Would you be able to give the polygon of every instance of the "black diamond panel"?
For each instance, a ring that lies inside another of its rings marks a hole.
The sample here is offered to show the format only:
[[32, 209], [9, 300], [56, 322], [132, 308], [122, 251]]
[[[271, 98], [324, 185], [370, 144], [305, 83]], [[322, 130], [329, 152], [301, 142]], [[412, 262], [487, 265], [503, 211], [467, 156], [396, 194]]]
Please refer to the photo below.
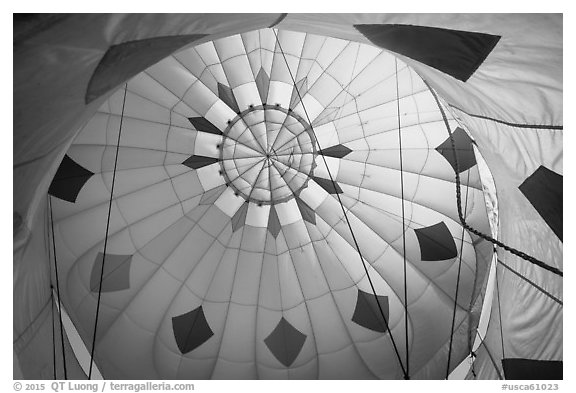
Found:
[[[377, 296], [378, 302], [374, 295], [358, 290], [358, 293], [356, 305], [352, 319], [357, 324], [371, 330], [383, 333], [387, 331], [387, 323], [389, 319], [389, 301], [387, 296]], [[386, 319], [382, 318], [382, 312]], [[379, 302], [380, 308], [378, 305]]]
[[66, 201], [74, 203], [77, 199], [78, 195], [85, 184], [94, 173], [86, 169], [78, 164], [67, 155], [65, 155], [49, 188], [48, 193], [53, 196]]
[[287, 367], [290, 367], [299, 354], [307, 337], [304, 333], [301, 332], [289, 323], [286, 319], [282, 318], [276, 327], [264, 341], [267, 346], [272, 353], [281, 363]]
[[427, 227], [416, 229], [415, 230], [419, 243], [421, 252], [421, 260], [426, 261], [438, 261], [451, 259], [457, 256], [457, 249], [452, 235], [444, 222], [441, 222], [434, 225]]
[[174, 335], [178, 347], [182, 354], [185, 354], [195, 349], [207, 341], [214, 334], [205, 317], [202, 307], [201, 306], [187, 313], [172, 318], [172, 322]]

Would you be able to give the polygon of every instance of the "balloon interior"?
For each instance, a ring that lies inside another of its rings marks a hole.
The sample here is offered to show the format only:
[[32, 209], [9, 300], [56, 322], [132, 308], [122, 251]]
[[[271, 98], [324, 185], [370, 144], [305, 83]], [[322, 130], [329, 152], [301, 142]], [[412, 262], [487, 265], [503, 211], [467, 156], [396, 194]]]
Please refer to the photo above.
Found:
[[[257, 29], [237, 28], [233, 16], [222, 16], [213, 33], [180, 35], [176, 38], [147, 30], [142, 40], [116, 37], [87, 71], [72, 63], [90, 77], [78, 102], [77, 127], [69, 130], [64, 144], [55, 137], [49, 165], [36, 169], [45, 180], [35, 192], [15, 183], [15, 195], [40, 195], [14, 202], [27, 208], [15, 214], [14, 289], [15, 355], [23, 378], [193, 379], [444, 379], [470, 355], [468, 379], [562, 379], [562, 64], [561, 18], [543, 17], [544, 22], [560, 28], [559, 54], [540, 70], [546, 87], [531, 108], [520, 105], [536, 81], [514, 76], [507, 65], [497, 63], [522, 39], [514, 29], [498, 30], [495, 15], [457, 25], [450, 16], [422, 28], [409, 15], [403, 24], [357, 23], [337, 35], [328, 27], [305, 27], [306, 16], [287, 16], [271, 28], [254, 16]], [[116, 25], [100, 15], [101, 30]], [[19, 120], [15, 120], [15, 150], [18, 146]], [[139, 24], [128, 18], [125, 33]], [[527, 64], [527, 75], [540, 68]], [[546, 39], [558, 39], [553, 28]]]

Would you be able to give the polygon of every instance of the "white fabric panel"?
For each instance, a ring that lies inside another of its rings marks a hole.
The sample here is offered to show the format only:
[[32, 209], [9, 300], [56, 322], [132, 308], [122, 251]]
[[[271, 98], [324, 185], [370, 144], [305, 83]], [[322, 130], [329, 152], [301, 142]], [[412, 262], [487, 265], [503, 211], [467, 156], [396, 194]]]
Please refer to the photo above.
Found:
[[201, 184], [204, 190], [209, 190], [224, 184], [224, 178], [218, 173], [219, 169], [218, 165], [209, 165], [204, 167], [203, 167], [196, 170]]
[[246, 220], [246, 224], [257, 227], [266, 227], [268, 223], [268, 219], [270, 210], [270, 205], [264, 205], [260, 206], [253, 204], [249, 204], [248, 211]]
[[207, 119], [219, 129], [224, 130], [228, 124], [227, 122], [233, 119], [236, 115], [234, 111], [226, 104], [222, 100], [217, 100], [207, 111], [205, 114], [205, 118]]
[[309, 117], [311, 123], [317, 118], [319, 114], [323, 111], [324, 107], [319, 101], [315, 99], [312, 93], [304, 95], [301, 92], [302, 100], [294, 109], [294, 112], [300, 115], [304, 119], [308, 120]]
[[267, 101], [268, 101], [268, 104], [280, 104], [281, 107], [288, 108], [293, 87], [291, 80], [287, 81], [279, 81], [271, 79], [269, 89]]
[[334, 125], [334, 123], [330, 122], [331, 123], [323, 124], [320, 126], [314, 126], [315, 135], [317, 140], [317, 146], [323, 147], [324, 146], [333, 146], [339, 144], [339, 136]]
[[241, 111], [246, 110], [251, 104], [260, 102], [260, 97], [257, 88], [256, 84], [253, 82], [256, 76], [252, 76], [252, 78], [244, 84], [234, 88], [234, 95], [237, 101], [239, 107]]
[[217, 158], [219, 155], [219, 150], [217, 146], [221, 143], [222, 139], [220, 135], [213, 134], [204, 132], [198, 132], [196, 136], [194, 154], [202, 156], [209, 157]]

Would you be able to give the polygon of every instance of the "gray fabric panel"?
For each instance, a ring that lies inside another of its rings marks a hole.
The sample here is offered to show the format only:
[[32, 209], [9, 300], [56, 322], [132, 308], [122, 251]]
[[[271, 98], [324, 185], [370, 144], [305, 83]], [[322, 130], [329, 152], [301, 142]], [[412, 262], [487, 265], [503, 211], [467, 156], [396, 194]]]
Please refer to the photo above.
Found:
[[289, 106], [290, 109], [294, 109], [298, 104], [300, 101], [300, 97], [302, 97], [306, 94], [308, 89], [307, 82], [307, 77], [305, 77], [299, 81], [293, 89], [291, 98]]
[[313, 177], [314, 181], [324, 189], [330, 194], [336, 194], [343, 193], [342, 189], [340, 187], [336, 181], [330, 181], [332, 180], [317, 177]]
[[276, 210], [273, 205], [271, 205], [268, 222], [268, 229], [275, 239], [277, 237], [279, 233], [281, 228], [278, 216]]
[[91, 77], [87, 90], [85, 100], [87, 104], [120, 85], [139, 72], [144, 70], [181, 48], [207, 35], [205, 34], [194, 34], [190, 35], [182, 35], [159, 37], [127, 42], [111, 46], [103, 56]]
[[248, 209], [248, 202], [246, 202], [242, 204], [242, 205], [234, 215], [231, 220], [232, 220], [232, 226], [233, 232], [234, 232], [240, 228], [245, 225], [245, 222]]
[[227, 86], [220, 83], [218, 83], [218, 94], [219, 98], [231, 108], [235, 113], [239, 114], [240, 110], [232, 90], [231, 88]]
[[203, 117], [195, 117], [191, 118], [187, 118], [197, 131], [201, 131], [203, 132], [210, 133], [218, 135], [222, 134], [222, 131], [219, 129], [213, 124], [210, 121]]
[[267, 346], [274, 356], [284, 365], [289, 368], [299, 354], [303, 346], [307, 336], [291, 325], [287, 320], [282, 317], [280, 321], [276, 327], [264, 341]]
[[342, 158], [349, 154], [349, 153], [353, 151], [347, 147], [343, 145], [339, 144], [319, 151], [319, 154], [336, 158]]
[[[384, 333], [387, 332], [387, 324], [389, 320], [389, 301], [387, 296], [382, 296], [378, 295], [377, 302], [375, 295], [358, 290], [357, 300], [352, 320], [359, 325], [371, 330]], [[384, 313], [385, 321], [382, 316], [382, 313]], [[378, 305], [379, 302], [380, 308]], [[380, 310], [381, 307], [382, 312]]]
[[305, 202], [300, 199], [301, 198], [296, 197], [295, 199], [303, 220], [307, 221], [315, 225], [316, 224], [315, 213]]
[[110, 292], [128, 289], [130, 286], [130, 268], [132, 259], [132, 255], [122, 255], [106, 254], [106, 257], [104, 261], [104, 254], [99, 252], [96, 258], [92, 269], [90, 281], [90, 287], [92, 292], [98, 292], [102, 268], [102, 264], [104, 263], [104, 270], [102, 282], [102, 292]]
[[256, 78], [256, 83], [259, 94], [263, 104], [266, 104], [269, 88], [269, 84], [270, 80], [268, 75], [265, 70], [261, 68]]
[[226, 185], [222, 185], [207, 191], [203, 194], [199, 203], [201, 205], [209, 205], [214, 203], [224, 191], [227, 187]]
[[194, 155], [184, 161], [184, 162], [181, 163], [192, 169], [196, 169], [213, 164], [219, 161], [217, 158]]
[[500, 36], [478, 32], [455, 30], [435, 27], [397, 24], [358, 24], [353, 26], [376, 46], [406, 56], [443, 72], [461, 81], [466, 82], [489, 55], [499, 41]]

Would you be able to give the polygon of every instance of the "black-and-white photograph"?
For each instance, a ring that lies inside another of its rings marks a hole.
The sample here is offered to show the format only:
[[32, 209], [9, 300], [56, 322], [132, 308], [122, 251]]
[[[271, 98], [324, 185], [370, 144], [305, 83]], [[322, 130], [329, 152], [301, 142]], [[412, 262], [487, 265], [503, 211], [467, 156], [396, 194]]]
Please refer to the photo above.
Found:
[[563, 374], [563, 14], [559, 13], [367, 13], [125, 13], [13, 14], [13, 380], [134, 380], [147, 381], [262, 380], [551, 380], [536, 390], [558, 390]]

